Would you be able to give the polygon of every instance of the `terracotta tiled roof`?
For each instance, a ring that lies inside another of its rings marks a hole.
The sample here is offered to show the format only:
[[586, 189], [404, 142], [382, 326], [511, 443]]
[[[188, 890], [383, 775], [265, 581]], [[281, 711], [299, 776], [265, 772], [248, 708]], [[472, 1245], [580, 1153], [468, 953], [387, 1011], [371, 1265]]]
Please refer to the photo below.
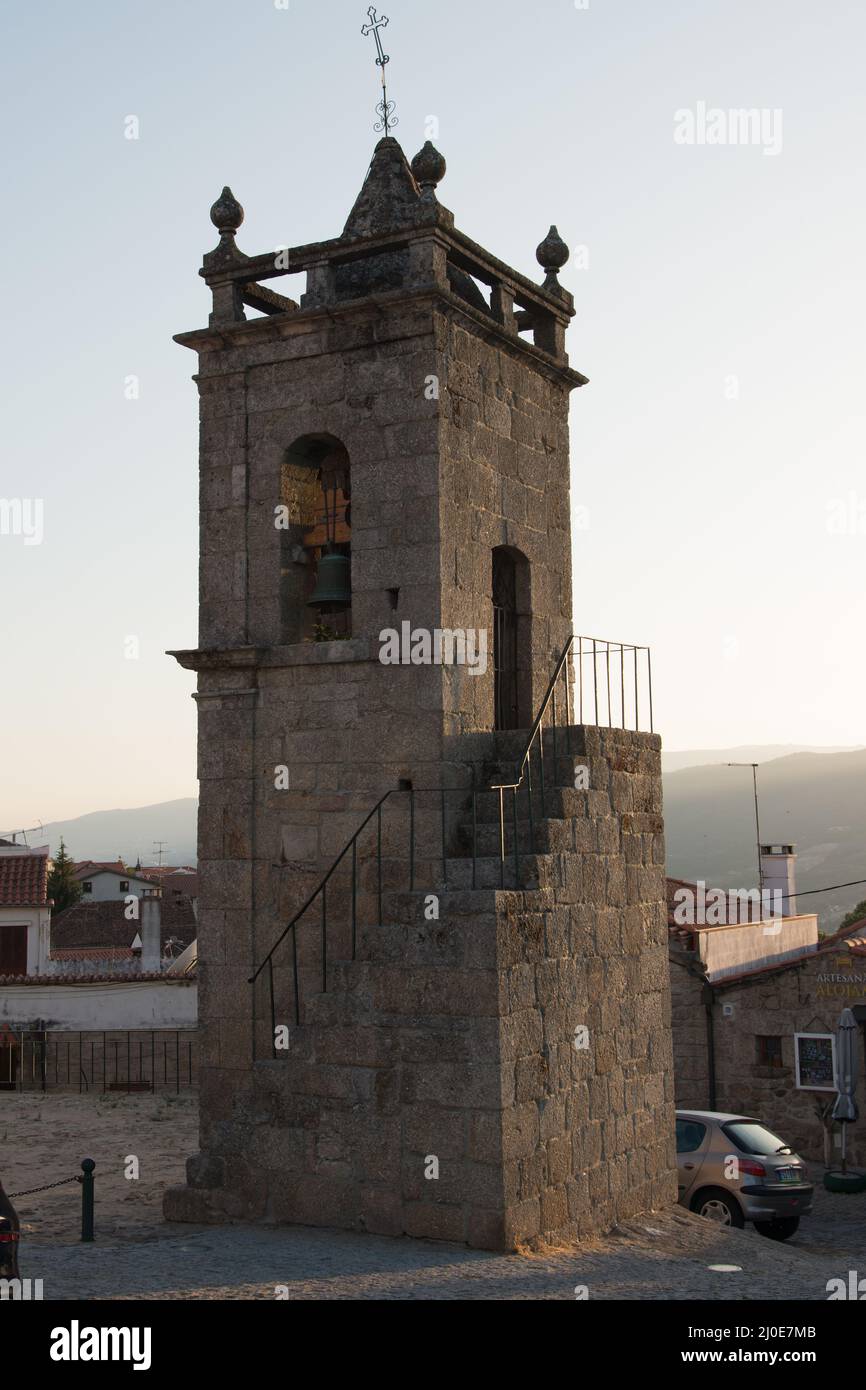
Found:
[[110, 960], [133, 959], [134, 953], [130, 947], [92, 946], [79, 946], [53, 949], [50, 953], [50, 960], [67, 960], [71, 959], [84, 960]]
[[697, 893], [697, 884], [691, 881], [667, 877], [666, 882], [666, 894], [668, 918], [668, 931], [670, 944], [677, 944], [686, 950], [695, 950], [693, 928], [688, 925], [677, 923], [674, 919], [674, 913], [676, 906], [675, 895], [680, 889], [687, 888], [695, 897]]
[[[52, 920], [51, 928], [51, 951], [69, 948], [88, 947], [130, 948], [136, 935], [141, 933], [141, 916], [136, 920], [127, 920], [125, 900], [119, 899], [102, 901], [84, 900], [67, 909]], [[186, 945], [196, 937], [196, 921], [189, 899], [160, 901], [161, 936], [163, 943], [168, 935], [176, 936]]]
[[57, 975], [39, 976], [34, 975], [20, 976], [0, 976], [0, 986], [40, 986], [51, 985], [60, 987], [75, 984], [89, 985], [98, 984], [111, 984], [120, 987], [152, 981], [189, 985], [195, 983], [194, 979], [190, 979], [182, 976], [171, 977], [159, 972], [146, 972], [132, 976], [122, 976], [107, 974]]
[[161, 877], [160, 883], [163, 889], [164, 901], [178, 893], [194, 899], [198, 894], [198, 875], [196, 871], [185, 871], [173, 870], [172, 872]]
[[838, 944], [851, 939], [853, 937], [858, 937], [866, 935], [866, 918], [861, 918], [838, 930], [834, 933], [823, 938], [820, 944], [825, 945], [833, 943]]
[[79, 882], [104, 872], [110, 872], [123, 877], [136, 876], [119, 860], [111, 862], [83, 861], [75, 865], [74, 876]]
[[197, 873], [195, 866], [181, 866], [160, 865], [156, 866], [144, 866], [139, 872], [145, 876], [162, 881], [167, 877], [174, 875], [181, 875], [189, 873]]
[[675, 895], [678, 890], [686, 888], [697, 894], [697, 885], [696, 881], [685, 880], [678, 878], [666, 877], [666, 897], [669, 910], [672, 911], [675, 906]]
[[[693, 895], [693, 901], [698, 900], [698, 886], [697, 882], [667, 877], [666, 882], [666, 899], [667, 903], [669, 940], [673, 943], [679, 943], [686, 949], [693, 949], [693, 939], [696, 932], [709, 932], [725, 930], [731, 926], [741, 926], [756, 925], [759, 920], [734, 920], [728, 923], [700, 922], [693, 924], [684, 924], [676, 921], [674, 915], [675, 911], [679, 905], [676, 900], [676, 894], [684, 888]], [[736, 890], [715, 890], [712, 886], [704, 884], [704, 890], [707, 895], [719, 891], [726, 893], [729, 904], [734, 901], [731, 896]], [[866, 918], [859, 923], [854, 924], [843, 932], [841, 937], [846, 937], [853, 931], [866, 928]], [[787, 918], [787, 914], [783, 914], [786, 920], [793, 920]], [[824, 938], [825, 942], [834, 938]], [[731, 905], [730, 912], [735, 911]], [[757, 889], [749, 891], [757, 893]]]
[[30, 907], [47, 905], [48, 856], [44, 855], [23, 854], [11, 856], [0, 856], [0, 906]]

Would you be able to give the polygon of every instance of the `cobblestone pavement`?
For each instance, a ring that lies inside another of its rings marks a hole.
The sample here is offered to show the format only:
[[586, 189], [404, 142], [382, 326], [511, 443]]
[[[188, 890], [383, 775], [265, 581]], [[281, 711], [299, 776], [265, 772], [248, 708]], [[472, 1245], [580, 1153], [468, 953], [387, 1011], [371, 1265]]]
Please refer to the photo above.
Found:
[[[21, 1275], [43, 1281], [45, 1299], [162, 1299], [241, 1300], [287, 1298], [307, 1300], [474, 1300], [575, 1299], [577, 1287], [591, 1300], [824, 1300], [828, 1278], [847, 1278], [850, 1269], [866, 1279], [866, 1195], [828, 1195], [817, 1181], [815, 1209], [791, 1241], [775, 1243], [750, 1230], [723, 1230], [678, 1208], [632, 1221], [608, 1237], [580, 1248], [537, 1255], [499, 1256], [452, 1245], [298, 1227], [167, 1225], [160, 1215], [163, 1188], [183, 1179], [183, 1158], [196, 1147], [195, 1097], [0, 1097], [0, 1149], [3, 1177], [10, 1192], [74, 1171], [82, 1153], [92, 1153], [97, 1161], [97, 1243], [81, 1245], [79, 1192], [69, 1186], [22, 1200]], [[127, 1182], [123, 1166], [131, 1152], [141, 1159], [141, 1181]]]
[[[307, 1228], [217, 1227], [165, 1227], [151, 1240], [91, 1246], [36, 1240], [21, 1250], [22, 1275], [43, 1278], [45, 1299], [151, 1299], [454, 1300], [576, 1299], [585, 1287], [587, 1299], [678, 1300], [826, 1299], [827, 1279], [847, 1276], [850, 1267], [866, 1275], [866, 1204], [861, 1203], [855, 1226], [855, 1246], [842, 1247], [823, 1234], [803, 1247], [773, 1242], [751, 1231], [722, 1230], [680, 1210], [639, 1219], [585, 1249], [556, 1251], [544, 1255], [498, 1256], [447, 1244], [394, 1239]], [[833, 1219], [827, 1214], [818, 1218], [829, 1231]]]

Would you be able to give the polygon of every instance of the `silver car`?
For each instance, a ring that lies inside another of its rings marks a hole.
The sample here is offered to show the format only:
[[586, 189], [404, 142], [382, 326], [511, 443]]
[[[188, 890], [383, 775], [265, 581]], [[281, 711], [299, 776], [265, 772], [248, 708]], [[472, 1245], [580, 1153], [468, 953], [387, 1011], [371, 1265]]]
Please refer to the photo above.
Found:
[[756, 1119], [741, 1115], [698, 1110], [676, 1111], [676, 1132], [679, 1202], [692, 1211], [727, 1226], [742, 1227], [749, 1220], [761, 1234], [783, 1241], [796, 1232], [801, 1217], [811, 1211], [814, 1186], [808, 1181], [805, 1163], [785, 1142]]

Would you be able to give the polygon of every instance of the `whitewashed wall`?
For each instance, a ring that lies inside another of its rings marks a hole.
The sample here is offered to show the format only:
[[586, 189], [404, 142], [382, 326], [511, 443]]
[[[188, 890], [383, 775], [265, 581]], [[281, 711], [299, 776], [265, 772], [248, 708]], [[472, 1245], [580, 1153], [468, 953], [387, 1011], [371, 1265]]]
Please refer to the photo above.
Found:
[[50, 983], [35, 985], [6, 985], [0, 988], [0, 1022], [15, 1028], [31, 1028], [39, 1021], [45, 1029], [78, 1031], [195, 1028], [197, 1024], [197, 982], [184, 979], [166, 979], [157, 981], [118, 981], [94, 983]]
[[747, 970], [803, 955], [815, 951], [818, 944], [818, 918], [813, 913], [739, 925], [699, 928], [696, 932], [698, 957], [706, 963], [708, 979], [713, 980], [739, 974]]
[[[141, 897], [145, 890], [152, 890], [155, 885], [147, 880], [137, 878], [131, 873], [123, 880], [115, 873], [96, 871], [85, 879], [92, 885], [91, 893], [83, 894], [83, 901], [97, 901], [122, 900], [131, 894]], [[128, 881], [129, 888], [121, 892], [119, 885], [123, 881]]]

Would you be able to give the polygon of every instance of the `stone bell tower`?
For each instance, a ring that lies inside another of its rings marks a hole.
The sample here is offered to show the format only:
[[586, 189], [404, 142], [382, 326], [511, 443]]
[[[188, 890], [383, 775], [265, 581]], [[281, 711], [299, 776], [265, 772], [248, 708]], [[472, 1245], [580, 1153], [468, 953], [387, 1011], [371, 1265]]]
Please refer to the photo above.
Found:
[[[557, 277], [569, 253], [553, 227], [537, 249], [544, 283], [528, 280], [461, 233], [435, 194], [446, 164], [429, 141], [409, 165], [396, 139], [382, 139], [340, 237], [251, 257], [235, 245], [244, 212], [227, 187], [210, 214], [221, 238], [200, 271], [214, 298], [208, 326], [176, 338], [198, 353], [200, 408], [200, 626], [198, 648], [172, 655], [198, 673], [199, 753], [201, 1152], [188, 1162], [188, 1186], [167, 1193], [166, 1215], [177, 1220], [261, 1219], [445, 1238], [491, 1248], [579, 1236], [675, 1198], [659, 738], [638, 730], [638, 649], [619, 645], [623, 726], [627, 723], [626, 668], [634, 653], [634, 727], [614, 727], [608, 660], [606, 717], [573, 684], [568, 396], [587, 380], [569, 366], [564, 341], [574, 302]], [[262, 282], [303, 277], [296, 300]]]

